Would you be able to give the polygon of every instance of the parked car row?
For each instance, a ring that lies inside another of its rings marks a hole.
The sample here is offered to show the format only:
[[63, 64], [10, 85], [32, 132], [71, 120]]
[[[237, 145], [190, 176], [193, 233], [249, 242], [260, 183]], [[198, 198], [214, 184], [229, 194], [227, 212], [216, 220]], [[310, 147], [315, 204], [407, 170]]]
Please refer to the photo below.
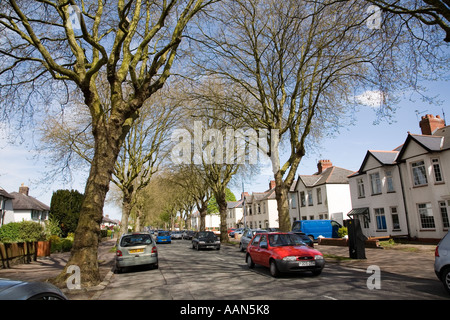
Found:
[[[272, 232], [262, 229], [244, 229], [239, 246], [240, 251], [246, 251], [245, 262], [249, 268], [254, 268], [255, 264], [268, 267], [271, 275], [276, 277], [283, 272], [311, 271], [315, 275], [320, 275], [325, 265], [325, 261], [322, 253], [313, 248], [313, 242], [306, 234], [299, 232]], [[151, 265], [158, 269], [158, 255], [156, 243], [165, 242], [170, 242], [170, 233], [166, 231], [159, 231], [154, 241], [149, 233], [144, 232], [127, 234], [122, 235], [117, 243], [116, 252], [116, 269], [119, 273], [124, 267], [139, 265]], [[435, 263], [434, 267], [436, 275], [443, 284], [445, 289], [450, 293], [450, 231], [438, 244], [435, 251]], [[220, 239], [211, 231], [201, 231], [181, 234], [181, 238], [191, 237], [192, 248], [197, 250], [211, 248], [220, 250]]]

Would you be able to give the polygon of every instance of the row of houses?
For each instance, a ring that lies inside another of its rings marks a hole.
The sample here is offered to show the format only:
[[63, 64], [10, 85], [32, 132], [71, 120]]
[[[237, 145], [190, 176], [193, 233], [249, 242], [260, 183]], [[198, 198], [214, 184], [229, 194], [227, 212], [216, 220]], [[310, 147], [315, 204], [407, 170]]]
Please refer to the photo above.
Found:
[[[334, 166], [330, 160], [319, 160], [318, 171], [311, 175], [299, 175], [289, 191], [290, 217], [292, 223], [296, 220], [333, 219], [343, 224], [346, 219], [353, 218], [360, 220], [363, 233], [368, 237], [407, 237], [425, 240], [434, 240], [442, 238], [449, 231], [450, 189], [450, 126], [446, 126], [444, 120], [438, 116], [424, 115], [420, 122], [421, 134], [412, 134], [408, 132], [406, 139], [401, 145], [393, 150], [368, 150], [357, 172]], [[278, 214], [275, 196], [274, 180], [267, 191], [260, 193], [242, 193], [239, 201], [228, 203], [227, 227], [246, 227], [257, 228], [278, 227]]]

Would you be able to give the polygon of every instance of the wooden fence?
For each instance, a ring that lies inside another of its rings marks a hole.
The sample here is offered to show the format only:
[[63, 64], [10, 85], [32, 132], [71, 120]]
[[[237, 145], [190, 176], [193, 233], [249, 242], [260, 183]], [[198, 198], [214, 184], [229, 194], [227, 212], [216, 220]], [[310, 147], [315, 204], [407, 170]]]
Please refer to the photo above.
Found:
[[33, 261], [36, 261], [38, 256], [46, 256], [50, 255], [50, 247], [48, 242], [44, 241], [32, 242], [10, 243], [0, 243], [0, 253], [1, 263], [0, 268], [9, 268], [13, 265], [18, 264], [29, 263]]

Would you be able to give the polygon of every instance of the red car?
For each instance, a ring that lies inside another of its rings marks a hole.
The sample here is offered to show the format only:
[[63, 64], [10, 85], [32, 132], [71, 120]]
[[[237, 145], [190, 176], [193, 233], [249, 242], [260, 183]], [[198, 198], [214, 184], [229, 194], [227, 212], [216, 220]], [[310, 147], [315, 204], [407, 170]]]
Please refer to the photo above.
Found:
[[299, 236], [293, 233], [275, 232], [271, 233], [266, 233], [256, 234], [252, 239], [247, 248], [246, 261], [249, 268], [253, 268], [255, 264], [262, 265], [268, 267], [272, 276], [277, 277], [282, 272], [287, 272], [310, 271], [315, 275], [320, 275], [324, 267], [325, 263], [322, 253], [306, 245]]

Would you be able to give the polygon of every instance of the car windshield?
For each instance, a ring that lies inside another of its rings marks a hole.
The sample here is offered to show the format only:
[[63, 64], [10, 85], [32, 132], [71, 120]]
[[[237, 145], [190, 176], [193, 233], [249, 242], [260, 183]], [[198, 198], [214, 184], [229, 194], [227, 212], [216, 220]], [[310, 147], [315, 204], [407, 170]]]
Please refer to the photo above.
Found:
[[298, 235], [294, 234], [270, 234], [269, 236], [269, 240], [270, 246], [276, 247], [277, 246], [289, 246], [306, 245], [303, 241]]
[[147, 245], [152, 243], [151, 235], [147, 234], [134, 234], [132, 235], [127, 235], [123, 237], [121, 241], [120, 246], [124, 247], [140, 245]]
[[158, 236], [169, 236], [169, 232], [167, 231], [160, 231], [162, 232], [158, 232]]
[[212, 232], [199, 232], [198, 237], [201, 238], [211, 238], [215, 237], [215, 234]]

